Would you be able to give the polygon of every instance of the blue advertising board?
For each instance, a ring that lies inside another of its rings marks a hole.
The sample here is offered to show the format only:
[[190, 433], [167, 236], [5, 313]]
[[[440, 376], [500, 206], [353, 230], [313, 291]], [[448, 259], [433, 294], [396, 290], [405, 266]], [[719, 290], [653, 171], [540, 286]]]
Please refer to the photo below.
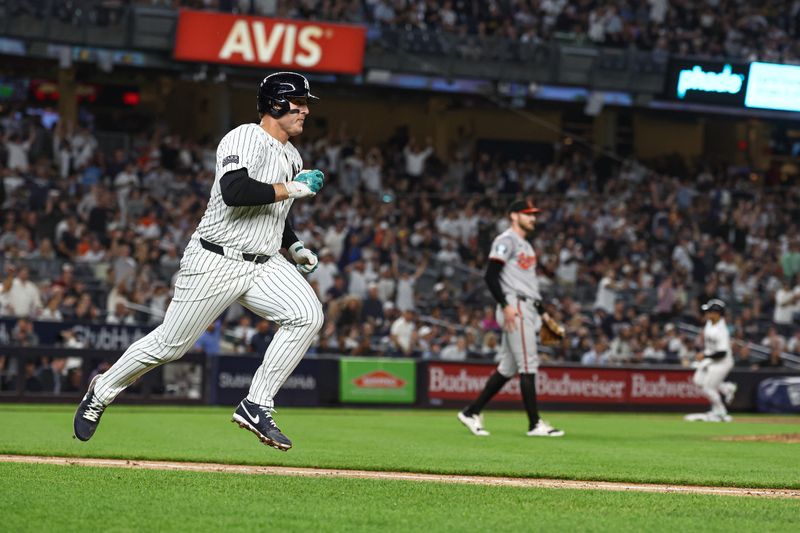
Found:
[[[149, 333], [156, 326], [136, 326], [113, 324], [104, 324], [66, 321], [62, 322], [46, 321], [33, 321], [33, 329], [40, 346], [61, 346], [63, 341], [62, 332], [66, 330], [71, 330], [76, 341], [80, 342], [86, 349], [109, 350], [116, 350], [123, 351], [134, 342]], [[14, 318], [8, 319], [0, 319], [0, 345], [12, 345], [12, 333], [18, 320]]]
[[[258, 356], [232, 355], [221, 355], [209, 357], [211, 365], [210, 378], [211, 388], [209, 398], [211, 404], [235, 406], [247, 395], [254, 373], [262, 362], [262, 358]], [[319, 361], [312, 359], [303, 359], [298, 365], [275, 397], [275, 406], [315, 406], [320, 404]]]

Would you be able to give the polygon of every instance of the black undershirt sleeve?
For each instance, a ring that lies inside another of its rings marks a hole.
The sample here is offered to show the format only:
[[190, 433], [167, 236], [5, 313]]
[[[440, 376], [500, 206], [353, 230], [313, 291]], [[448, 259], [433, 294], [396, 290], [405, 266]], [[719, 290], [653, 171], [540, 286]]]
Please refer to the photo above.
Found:
[[504, 264], [498, 261], [490, 260], [484, 278], [494, 299], [503, 307], [508, 305], [500, 283], [500, 274], [504, 266]]
[[727, 355], [725, 351], [718, 351], [705, 356], [708, 358], [710, 358], [714, 360], [718, 360], [723, 358]]
[[223, 201], [228, 206], [234, 207], [263, 205], [270, 204], [275, 202], [275, 190], [272, 184], [263, 183], [249, 177], [248, 173], [246, 168], [242, 168], [225, 173], [220, 180], [220, 188]]
[[288, 219], [284, 223], [284, 229], [282, 238], [281, 247], [287, 249], [293, 244], [299, 240], [294, 232]]

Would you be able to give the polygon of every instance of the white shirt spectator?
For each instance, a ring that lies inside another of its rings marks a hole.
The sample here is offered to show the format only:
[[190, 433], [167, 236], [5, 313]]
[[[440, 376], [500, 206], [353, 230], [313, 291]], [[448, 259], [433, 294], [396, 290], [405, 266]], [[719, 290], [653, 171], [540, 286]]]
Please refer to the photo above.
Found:
[[7, 165], [8, 169], [13, 170], [27, 171], [29, 167], [29, 160], [28, 156], [31, 144], [31, 140], [21, 141], [9, 141], [11, 140], [5, 142], [7, 154]]
[[793, 289], [785, 285], [775, 292], [775, 304], [773, 316], [773, 322], [777, 324], [788, 325], [792, 323], [794, 313], [800, 310], [800, 286]]
[[433, 153], [433, 147], [428, 147], [420, 151], [412, 151], [410, 147], [406, 146], [404, 150], [406, 173], [413, 177], [418, 177], [422, 175], [425, 163], [429, 156]]
[[352, 268], [349, 270], [348, 283], [348, 294], [361, 300], [366, 299], [369, 280], [363, 268]]
[[8, 292], [6, 299], [6, 310], [4, 314], [21, 317], [33, 317], [41, 307], [41, 299], [38, 287], [30, 280], [22, 280], [18, 278], [14, 278]]
[[410, 310], [414, 310], [414, 285], [415, 281], [413, 277], [409, 275], [404, 275], [398, 280], [397, 285], [396, 307], [401, 311]]
[[610, 276], [606, 275], [599, 283], [593, 308], [600, 308], [604, 310], [609, 314], [613, 313], [614, 307], [614, 303], [616, 299], [615, 282]]
[[415, 329], [415, 325], [412, 320], [408, 320], [403, 316], [401, 316], [393, 322], [390, 328], [390, 334], [397, 344], [399, 349], [406, 353], [410, 353], [413, 336]]
[[332, 257], [328, 255], [329, 250], [325, 249], [319, 256], [323, 258], [320, 262], [317, 269], [308, 276], [311, 280], [316, 282], [321, 300], [327, 295], [329, 289], [333, 286], [335, 278], [339, 273], [339, 269], [335, 262], [332, 261]]

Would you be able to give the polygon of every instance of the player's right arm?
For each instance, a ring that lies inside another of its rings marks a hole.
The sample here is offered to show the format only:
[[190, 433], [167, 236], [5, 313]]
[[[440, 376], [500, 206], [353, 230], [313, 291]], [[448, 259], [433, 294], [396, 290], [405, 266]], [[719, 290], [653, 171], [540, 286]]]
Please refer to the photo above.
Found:
[[518, 315], [517, 310], [512, 306], [508, 302], [500, 281], [500, 276], [505, 264], [513, 255], [513, 242], [509, 239], [501, 235], [493, 243], [486, 272], [484, 278], [491, 293], [494, 298], [503, 311], [504, 317], [504, 322], [503, 326], [506, 331], [514, 331], [516, 328], [516, 322]]
[[217, 150], [217, 171], [220, 176], [220, 191], [224, 203], [231, 207], [235, 207], [265, 205], [283, 201], [290, 198], [300, 198], [314, 195], [321, 187], [321, 179], [317, 188], [300, 177], [305, 173], [300, 173], [292, 182], [271, 184], [258, 181], [249, 175], [264, 164], [264, 152], [261, 144], [256, 137], [256, 131], [248, 128], [237, 128], [224, 137]]

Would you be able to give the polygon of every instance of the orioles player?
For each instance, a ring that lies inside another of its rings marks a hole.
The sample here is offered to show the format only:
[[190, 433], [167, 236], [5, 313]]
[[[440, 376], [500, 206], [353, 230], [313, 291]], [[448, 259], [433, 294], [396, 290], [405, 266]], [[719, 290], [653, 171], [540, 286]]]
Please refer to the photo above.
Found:
[[539, 417], [536, 395], [536, 374], [539, 363], [537, 347], [537, 334], [542, 324], [539, 314], [542, 310], [536, 269], [537, 261], [533, 247], [527, 239], [534, 230], [538, 209], [529, 201], [520, 200], [512, 203], [509, 208], [510, 227], [493, 240], [485, 279], [491, 293], [497, 303], [496, 313], [497, 321], [503, 328], [498, 368], [488, 380], [484, 389], [474, 402], [458, 413], [458, 419], [476, 436], [486, 436], [490, 434], [483, 426], [481, 412], [486, 405], [515, 374], [519, 373], [521, 393], [529, 421], [528, 436], [561, 437], [564, 432], [551, 426]]
[[703, 332], [704, 349], [702, 355], [703, 359], [697, 366], [693, 378], [694, 383], [700, 387], [711, 403], [711, 411], [707, 413], [689, 414], [684, 419], [691, 421], [727, 422], [732, 421], [723, 402], [723, 396], [726, 403], [731, 404], [737, 388], [735, 383], [723, 381], [734, 365], [728, 327], [724, 317], [725, 303], [718, 299], [712, 299], [700, 307], [705, 315], [706, 321]]
[[[234, 412], [232, 421], [254, 433], [264, 444], [287, 451], [293, 444], [279, 429], [272, 417], [274, 396], [304, 355], [323, 323], [322, 307], [313, 290], [300, 273], [311, 273], [318, 264], [316, 256], [298, 239], [285, 219], [295, 199], [313, 197], [323, 186], [323, 174], [320, 170], [303, 171], [301, 156], [288, 139], [302, 133], [312, 96], [307, 78], [295, 73], [280, 72], [265, 77], [258, 88], [257, 101], [260, 123], [240, 125], [224, 136], [217, 149], [215, 178], [205, 213], [186, 247], [174, 286], [174, 295], [162, 324], [149, 334], [131, 345], [108, 371], [92, 380], [74, 418], [74, 436], [84, 441], [92, 437], [107, 406], [126, 388], [152, 368], [181, 358], [206, 328], [233, 302], [237, 301], [259, 315], [278, 324], [279, 328], [253, 378], [249, 392]], [[279, 253], [281, 247], [289, 249], [296, 267]]]

